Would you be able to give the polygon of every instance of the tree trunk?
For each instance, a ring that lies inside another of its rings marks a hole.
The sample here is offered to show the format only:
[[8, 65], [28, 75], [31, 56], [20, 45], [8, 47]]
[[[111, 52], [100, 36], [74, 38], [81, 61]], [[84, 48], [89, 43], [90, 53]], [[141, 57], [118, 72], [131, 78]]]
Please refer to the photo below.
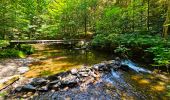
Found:
[[168, 9], [167, 7], [167, 13], [166, 17], [163, 28], [163, 36], [166, 40], [168, 37], [168, 31], [169, 25], [167, 24], [170, 24], [170, 1], [168, 0], [167, 1], [167, 5]]
[[87, 4], [86, 0], [85, 1], [85, 6], [84, 19], [84, 25], [85, 37], [86, 39], [87, 33], [87, 6], [86, 2]]
[[150, 27], [149, 21], [150, 17], [149, 18], [150, 12], [149, 13], [150, 9], [150, 0], [148, 0], [148, 9], [147, 13], [148, 11], [147, 22], [147, 27], [148, 33], [150, 31], [149, 27]]

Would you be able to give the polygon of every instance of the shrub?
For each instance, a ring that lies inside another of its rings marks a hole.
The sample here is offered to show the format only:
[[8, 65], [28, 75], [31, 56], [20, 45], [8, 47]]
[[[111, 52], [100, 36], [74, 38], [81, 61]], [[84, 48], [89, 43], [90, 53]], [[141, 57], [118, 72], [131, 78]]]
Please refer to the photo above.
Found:
[[[165, 40], [158, 35], [153, 36], [145, 34], [137, 34], [133, 33], [135, 34], [115, 34], [101, 35], [103, 34], [96, 35], [92, 41], [92, 46], [98, 46], [107, 47], [107, 45], [109, 45], [114, 49], [115, 53], [119, 53], [128, 55], [133, 53], [131, 52], [135, 52], [134, 50], [141, 52], [141, 51], [147, 54], [153, 55], [153, 57], [154, 63], [158, 65], [159, 66], [165, 66], [170, 65], [170, 41], [166, 40]], [[145, 55], [141, 55], [141, 58], [145, 57], [143, 56]], [[128, 50], [128, 54], [127, 52]]]
[[24, 58], [25, 56], [25, 54], [21, 51], [14, 49], [5, 49], [1, 51], [0, 54], [0, 58], [13, 57], [19, 57]]
[[4, 40], [0, 40], [0, 49], [3, 47], [5, 47], [9, 45], [9, 41]]
[[24, 52], [24, 53], [29, 55], [33, 53], [34, 53], [35, 49], [30, 45], [26, 44], [22, 44], [20, 48], [20, 50]]

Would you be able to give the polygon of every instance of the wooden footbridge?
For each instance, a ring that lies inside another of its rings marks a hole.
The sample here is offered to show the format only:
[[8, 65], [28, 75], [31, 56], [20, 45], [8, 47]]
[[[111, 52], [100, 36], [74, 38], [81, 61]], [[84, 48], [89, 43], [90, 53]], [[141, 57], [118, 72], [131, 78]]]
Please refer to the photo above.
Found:
[[31, 44], [44, 43], [45, 44], [46, 43], [50, 43], [63, 44], [75, 44], [80, 42], [84, 42], [87, 40], [83, 39], [71, 39], [69, 40], [11, 40], [10, 43], [15, 44]]

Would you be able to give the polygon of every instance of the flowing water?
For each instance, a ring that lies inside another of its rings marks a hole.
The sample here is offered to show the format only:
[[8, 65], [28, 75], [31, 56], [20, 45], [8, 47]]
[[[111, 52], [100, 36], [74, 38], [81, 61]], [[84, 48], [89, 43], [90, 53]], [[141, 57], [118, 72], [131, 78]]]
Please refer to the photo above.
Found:
[[[151, 70], [141, 67], [130, 60], [122, 60], [122, 64], [128, 65], [130, 69], [131, 70], [116, 70], [116, 71], [112, 69], [110, 73], [105, 74], [102, 78], [103, 81], [110, 83], [114, 87], [120, 91], [124, 92], [128, 95], [136, 97], [133, 99], [147, 100], [151, 99], [152, 100], [168, 100], [169, 98], [167, 95], [169, 91], [167, 87], [168, 87], [169, 81], [169, 75], [164, 73], [160, 74], [155, 73]], [[33, 46], [37, 49], [35, 53], [31, 55], [31, 57], [40, 59], [40, 61], [31, 64], [30, 66], [31, 70], [26, 73], [25, 74], [26, 77], [36, 77], [50, 75], [54, 74], [75, 68], [79, 68], [83, 66], [90, 66], [94, 64], [99, 63], [102, 61], [110, 60], [114, 59], [114, 55], [108, 52], [107, 53], [89, 50], [83, 50], [69, 49], [61, 48], [60, 46], [54, 45], [36, 44]]]

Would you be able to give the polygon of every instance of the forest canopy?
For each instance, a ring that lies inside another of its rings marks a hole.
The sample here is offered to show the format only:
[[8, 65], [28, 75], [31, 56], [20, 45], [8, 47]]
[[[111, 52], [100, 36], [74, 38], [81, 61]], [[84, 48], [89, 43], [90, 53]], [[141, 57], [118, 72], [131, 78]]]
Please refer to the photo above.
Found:
[[59, 39], [64, 38], [68, 39], [73, 38], [83, 38], [88, 35], [91, 34], [95, 35], [100, 34], [118, 34], [133, 33], [157, 35], [161, 35], [168, 38], [169, 27], [170, 23], [170, 5], [169, 0], [0, 0], [0, 39], [6, 39], [10, 40], [15, 39]]

